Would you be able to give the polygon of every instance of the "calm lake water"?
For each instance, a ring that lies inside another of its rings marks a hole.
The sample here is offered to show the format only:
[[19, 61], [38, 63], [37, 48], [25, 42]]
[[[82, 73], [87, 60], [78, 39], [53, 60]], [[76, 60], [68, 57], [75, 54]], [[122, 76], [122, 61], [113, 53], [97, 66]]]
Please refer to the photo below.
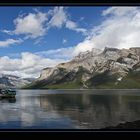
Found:
[[131, 121], [140, 120], [140, 90], [81, 90], [17, 90], [16, 100], [10, 100], [6, 99], [0, 100], [0, 107], [1, 105], [0, 114], [0, 129], [58, 129], [98, 129], [110, 126], [115, 126], [121, 123]]

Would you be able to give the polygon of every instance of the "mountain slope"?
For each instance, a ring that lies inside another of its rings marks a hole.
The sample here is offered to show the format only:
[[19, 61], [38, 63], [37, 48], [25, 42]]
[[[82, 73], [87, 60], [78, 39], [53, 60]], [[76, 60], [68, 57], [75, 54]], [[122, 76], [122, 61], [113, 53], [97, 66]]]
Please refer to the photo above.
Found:
[[108, 48], [106, 47], [103, 51], [95, 48], [91, 51], [86, 51], [88, 52], [81, 53], [72, 60], [66, 63], [62, 63], [52, 68], [47, 68], [43, 69], [39, 78], [30, 84], [24, 87], [25, 88], [38, 88], [59, 89], [84, 88], [140, 88], [140, 59], [139, 61], [140, 55], [140, 48], [136, 47], [134, 48], [126, 49]]
[[26, 79], [22, 78], [16, 76], [3, 74], [0, 74], [0, 88], [19, 88], [28, 84], [30, 83], [35, 79], [28, 78], [24, 78]]

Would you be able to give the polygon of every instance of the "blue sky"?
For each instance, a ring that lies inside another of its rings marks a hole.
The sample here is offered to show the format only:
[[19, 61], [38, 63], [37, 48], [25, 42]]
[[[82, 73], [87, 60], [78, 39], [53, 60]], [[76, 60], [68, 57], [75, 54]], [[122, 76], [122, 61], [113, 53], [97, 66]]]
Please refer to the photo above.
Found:
[[5, 74], [9, 74], [16, 75], [20, 77], [38, 77], [42, 69], [48, 67], [52, 67], [60, 63], [69, 61], [81, 52], [90, 51], [94, 48], [103, 49], [107, 46], [110, 47], [120, 48], [140, 47], [140, 7], [105, 7], [101, 6], [67, 7], [48, 7], [50, 6], [42, 7], [20, 7], [10, 7], [0, 7], [0, 69], [0, 73]]
[[[65, 48], [74, 46], [83, 40], [86, 37], [82, 33], [71, 30], [63, 26], [60, 28], [54, 27], [49, 29], [46, 34], [42, 35], [44, 36], [39, 36], [34, 39], [28, 39], [19, 44], [14, 44], [8, 47], [0, 47], [0, 56], [4, 56], [7, 55], [11, 57], [14, 57], [13, 53], [30, 52], [36, 53], [35, 52], [47, 50], [60, 48], [65, 47]], [[75, 22], [81, 28], [87, 29], [88, 30], [92, 28], [93, 26], [97, 25], [101, 22], [102, 18], [101, 13], [106, 7], [66, 7], [66, 11], [68, 14], [71, 20]], [[0, 25], [0, 30], [11, 30], [9, 31], [15, 30], [15, 27], [14, 20], [23, 14], [27, 15], [30, 13], [37, 14], [36, 9], [43, 13], [48, 13], [48, 11], [53, 9], [55, 7], [51, 7], [47, 6], [49, 7], [0, 7], [0, 19], [2, 19]], [[26, 34], [11, 35], [1, 32], [0, 41], [4, 41], [11, 38], [16, 40], [17, 39], [22, 39], [27, 36], [26, 35]], [[37, 40], [41, 40], [37, 44], [35, 43]], [[14, 56], [17, 57], [17, 55]]]

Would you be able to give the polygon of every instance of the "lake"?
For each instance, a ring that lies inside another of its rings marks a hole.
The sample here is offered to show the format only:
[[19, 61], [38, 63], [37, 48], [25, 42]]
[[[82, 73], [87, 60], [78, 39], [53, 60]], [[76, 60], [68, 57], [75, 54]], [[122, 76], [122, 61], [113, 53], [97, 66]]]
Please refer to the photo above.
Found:
[[17, 90], [16, 99], [4, 99], [0, 100], [0, 107], [1, 105], [0, 114], [0, 129], [97, 129], [104, 128], [110, 126], [115, 126], [120, 123], [129, 122], [137, 120], [140, 120], [140, 90]]

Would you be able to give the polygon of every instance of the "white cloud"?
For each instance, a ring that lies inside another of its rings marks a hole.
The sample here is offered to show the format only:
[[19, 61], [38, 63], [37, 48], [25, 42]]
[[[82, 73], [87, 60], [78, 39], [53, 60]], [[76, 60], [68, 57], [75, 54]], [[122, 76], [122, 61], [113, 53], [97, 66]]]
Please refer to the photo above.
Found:
[[29, 36], [27, 37], [35, 38], [41, 36], [43, 36], [45, 34], [46, 30], [44, 26], [44, 22], [47, 21], [47, 14], [39, 12], [36, 14], [30, 13], [27, 15], [23, 17], [19, 17], [14, 20], [14, 25], [15, 23], [16, 28], [13, 32], [16, 34], [25, 34]]
[[61, 28], [64, 23], [66, 22], [67, 18], [67, 16], [64, 10], [64, 7], [55, 7], [53, 11], [52, 12], [52, 17], [48, 24], [48, 25], [52, 27], [56, 27]]
[[80, 17], [80, 21], [84, 20], [86, 18], [84, 17]]
[[98, 26], [93, 27], [93, 29], [91, 30], [89, 35], [81, 42], [74, 47], [73, 53], [76, 55], [80, 52], [84, 52], [85, 51], [90, 50], [93, 48], [98, 48], [102, 49], [107, 46], [109, 47], [120, 48], [140, 47], [140, 38], [139, 40], [140, 32], [140, 9], [137, 7], [111, 7], [105, 10], [104, 10], [102, 14], [105, 18]]
[[64, 62], [64, 60], [62, 59], [51, 59], [44, 57], [42, 57], [38, 55], [27, 52], [25, 52], [21, 54], [21, 58], [13, 59], [12, 59], [7, 56], [1, 57], [0, 60], [0, 72], [4, 74], [10, 74], [22, 77], [38, 77], [40, 74], [41, 70], [47, 67], [51, 67], [54, 66], [59, 63]]
[[78, 24], [70, 19], [66, 10], [65, 10], [66, 8], [60, 6], [58, 7], [54, 7], [54, 9], [50, 10], [49, 11], [44, 13], [42, 12], [38, 9], [34, 9], [35, 13], [27, 13], [29, 14], [23, 13], [25, 14], [20, 15], [13, 21], [15, 26], [15, 28], [12, 32], [12, 30], [7, 30], [5, 29], [0, 31], [6, 33], [10, 35], [15, 35], [13, 34], [20, 35], [26, 35], [24, 39], [32, 38], [35, 39], [38, 37], [42, 37], [42, 36], [46, 35], [47, 31], [51, 28], [53, 27], [60, 28], [64, 27], [66, 28], [74, 31], [83, 33], [85, 35], [87, 30], [83, 28], [80, 28]]
[[66, 28], [67, 28], [71, 30], [73, 30], [77, 32], [78, 32], [86, 33], [87, 30], [83, 28], [79, 28], [77, 24], [74, 22], [70, 20], [67, 20], [66, 22], [66, 26], [65, 24]]
[[6, 39], [8, 40], [0, 41], [0, 48], [10, 47], [9, 46], [11, 45], [18, 44], [22, 42], [22, 40], [20, 39], [14, 40], [16, 39]]
[[1, 30], [1, 32], [6, 33], [12, 35], [13, 33], [11, 31], [7, 30]]
[[52, 16], [52, 17], [48, 24], [48, 28], [55, 27], [60, 28], [64, 26], [69, 29], [72, 30], [77, 31], [75, 32], [80, 32], [85, 34], [87, 30], [83, 28], [79, 28], [77, 23], [71, 20], [66, 12], [64, 7], [55, 7], [53, 11], [51, 12]]
[[84, 52], [88, 50], [91, 51], [94, 46], [92, 42], [92, 41], [87, 39], [87, 40], [84, 41], [80, 43], [73, 48], [73, 54], [71, 55], [75, 56], [79, 54], [80, 52]]
[[129, 14], [130, 15], [132, 11], [132, 13], [136, 12], [134, 11], [137, 10], [137, 7], [130, 7], [132, 6], [128, 7], [127, 6], [125, 7], [111, 7], [107, 9], [102, 12], [102, 15], [105, 16], [110, 14], [116, 16], [123, 16]]
[[43, 41], [44, 43], [43, 38], [44, 37], [40, 37], [38, 38], [34, 41], [34, 45], [41, 45], [40, 42], [42, 43]]
[[22, 35], [20, 34], [26, 35], [25, 39], [30, 38], [36, 38], [44, 35], [46, 32], [47, 31], [45, 25], [44, 25], [47, 20], [48, 20], [47, 15], [47, 13], [43, 13], [38, 11], [37, 13], [29, 13], [28, 15], [24, 14], [20, 15], [13, 21], [15, 25], [15, 30], [11, 31], [12, 30], [0, 30], [3, 32], [11, 35], [15, 34], [18, 35]]
[[62, 43], [65, 44], [67, 43], [67, 40], [65, 39], [63, 39]]
[[76, 23], [72, 21], [68, 20], [66, 23], [66, 27], [70, 29], [73, 29], [77, 27]]
[[41, 56], [42, 57], [46, 57], [52, 59], [62, 59], [66, 61], [72, 59], [73, 55], [73, 52], [74, 48], [72, 47], [68, 47], [70, 48], [61, 48], [53, 50], [43, 51], [35, 53], [37, 55]]

